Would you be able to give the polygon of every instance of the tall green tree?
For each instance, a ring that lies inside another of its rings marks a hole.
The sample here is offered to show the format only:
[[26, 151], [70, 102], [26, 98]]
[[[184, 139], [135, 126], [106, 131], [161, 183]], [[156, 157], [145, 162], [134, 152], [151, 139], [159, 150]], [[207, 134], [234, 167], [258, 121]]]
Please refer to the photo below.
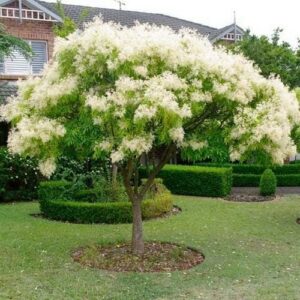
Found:
[[[55, 6], [58, 13], [62, 20], [62, 23], [60, 23], [54, 26], [53, 30], [55, 35], [59, 37], [65, 38], [70, 34], [74, 32], [77, 28], [77, 25], [72, 18], [68, 17], [65, 12], [64, 7], [61, 1], [62, 0], [57, 0], [56, 4]], [[79, 23], [81, 23], [85, 20], [89, 13], [89, 9], [85, 8], [81, 11], [79, 18]]]
[[61, 0], [58, 0], [56, 3], [55, 7], [58, 13], [62, 20], [62, 23], [55, 25], [54, 24], [53, 30], [55, 35], [59, 37], [66, 38], [69, 34], [74, 32], [77, 28], [76, 24], [75, 23], [70, 17], [66, 16]]
[[266, 77], [268, 77], [272, 74], [278, 75], [285, 84], [291, 88], [300, 87], [300, 52], [299, 47], [295, 50], [286, 42], [282, 42], [280, 37], [282, 29], [278, 28], [274, 30], [273, 34], [270, 39], [266, 36], [261, 36], [253, 35], [248, 31], [244, 37], [244, 39], [236, 44], [229, 46], [234, 49], [234, 51], [243, 53], [246, 57], [255, 62], [255, 63], [261, 70], [261, 74]]
[[17, 50], [23, 55], [27, 58], [31, 58], [32, 52], [30, 45], [25, 41], [8, 33], [5, 29], [4, 25], [0, 23], [0, 60], [7, 56], [11, 56], [13, 51]]

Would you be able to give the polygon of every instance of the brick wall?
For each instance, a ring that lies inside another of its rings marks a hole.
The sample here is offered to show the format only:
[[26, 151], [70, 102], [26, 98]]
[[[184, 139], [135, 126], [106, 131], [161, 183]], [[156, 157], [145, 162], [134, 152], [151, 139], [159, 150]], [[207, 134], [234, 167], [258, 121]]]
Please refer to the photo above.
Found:
[[[46, 21], [35, 21], [23, 20], [21, 24], [19, 19], [14, 19], [0, 18], [0, 22], [5, 26], [7, 32], [15, 36], [19, 37], [23, 39], [32, 40], [40, 40], [47, 41], [48, 49], [48, 59], [52, 59], [51, 58], [53, 54], [54, 39], [54, 35], [52, 29], [53, 23]], [[0, 79], [16, 79], [15, 76], [7, 76], [1, 75]]]

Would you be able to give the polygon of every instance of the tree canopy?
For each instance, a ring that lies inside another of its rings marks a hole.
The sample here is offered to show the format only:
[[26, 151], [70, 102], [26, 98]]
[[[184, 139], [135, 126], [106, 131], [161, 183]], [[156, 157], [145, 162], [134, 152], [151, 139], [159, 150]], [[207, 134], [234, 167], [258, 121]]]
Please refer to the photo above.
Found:
[[280, 42], [280, 35], [282, 31], [281, 29], [277, 28], [270, 39], [266, 36], [257, 36], [252, 34], [248, 31], [244, 37], [243, 40], [234, 45], [235, 51], [241, 52], [248, 58], [254, 61], [261, 70], [261, 74], [266, 77], [268, 77], [273, 74], [280, 76], [282, 82], [291, 88], [300, 87], [300, 53], [299, 49], [294, 50], [287, 42]]
[[21, 53], [24, 57], [28, 58], [32, 55], [32, 51], [30, 45], [25, 41], [24, 40], [14, 36], [7, 33], [3, 25], [3, 24], [0, 23], [0, 60], [7, 56], [11, 56], [13, 51], [16, 50]]
[[[43, 175], [50, 176], [54, 171], [57, 157], [69, 150], [98, 156], [108, 156], [121, 170], [127, 193], [133, 204], [133, 250], [138, 253], [143, 253], [143, 243], [141, 231], [141, 201], [158, 173], [176, 149], [185, 149], [192, 155], [203, 149], [211, 146], [209, 136], [221, 130], [232, 160], [239, 160], [255, 150], [265, 151], [274, 162], [282, 163], [286, 157], [295, 154], [296, 148], [289, 134], [300, 118], [298, 102], [295, 95], [277, 78], [265, 79], [254, 65], [240, 54], [231, 54], [222, 48], [216, 48], [206, 39], [189, 30], [182, 30], [177, 33], [169, 28], [138, 24], [129, 28], [95, 19], [93, 23], [87, 24], [84, 31], [78, 31], [56, 42], [53, 62], [44, 71], [41, 77], [19, 82], [19, 94], [0, 110], [3, 119], [14, 124], [7, 143], [11, 152], [38, 157]], [[161, 148], [161, 153], [144, 184], [140, 187], [135, 179], [141, 156]]]

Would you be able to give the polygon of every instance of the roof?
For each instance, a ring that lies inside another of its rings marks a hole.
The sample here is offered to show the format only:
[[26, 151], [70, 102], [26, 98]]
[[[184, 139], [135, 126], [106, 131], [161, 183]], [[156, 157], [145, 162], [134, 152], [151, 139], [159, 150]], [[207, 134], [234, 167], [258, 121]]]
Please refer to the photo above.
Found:
[[240, 27], [239, 26], [234, 24], [230, 24], [230, 25], [224, 27], [217, 30], [210, 35], [209, 38], [211, 42], [215, 42], [217, 40], [221, 38], [226, 34], [234, 30], [236, 25], [236, 27], [237, 33], [242, 34], [244, 34], [244, 30]]
[[[61, 17], [56, 13], [58, 12], [49, 9], [39, 1], [33, 0], [22, 0], [22, 4], [31, 9], [38, 10], [45, 12], [48, 15], [53, 18], [54, 21], [60, 22], [62, 21]], [[14, 0], [0, 0], [0, 6], [5, 6], [12, 2], [16, 1]]]
[[15, 83], [11, 82], [3, 81], [5, 82], [0, 81], [0, 104], [3, 104], [7, 98], [8, 97], [14, 95], [16, 95], [17, 91], [17, 87]]
[[[105, 8], [93, 7], [81, 6], [77, 5], [63, 4], [64, 9], [66, 16], [67, 16], [74, 20], [76, 24], [80, 27], [85, 22], [90, 21], [96, 16], [101, 14], [104, 21], [112, 21], [120, 24], [124, 26], [133, 26], [136, 20], [141, 23], [145, 23], [168, 26], [174, 30], [178, 30], [182, 28], [188, 28], [196, 30], [199, 33], [203, 35], [208, 36], [215, 32], [217, 28], [212, 27], [200, 24], [182, 19], [161, 14], [132, 11], [111, 9]], [[38, 1], [39, 3], [55, 13], [56, 13], [56, 4], [51, 2]], [[83, 18], [81, 17], [84, 12], [85, 17]]]

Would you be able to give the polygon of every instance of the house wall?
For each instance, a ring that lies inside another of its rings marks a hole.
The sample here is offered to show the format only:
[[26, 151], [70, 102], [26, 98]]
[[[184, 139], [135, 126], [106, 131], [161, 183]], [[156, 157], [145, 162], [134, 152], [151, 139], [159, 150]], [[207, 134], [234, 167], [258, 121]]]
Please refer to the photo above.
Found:
[[[38, 21], [34, 20], [32, 21], [26, 20], [22, 20], [22, 24], [19, 19], [0, 18], [0, 22], [4, 25], [7, 32], [22, 39], [47, 41], [48, 51], [48, 59], [52, 59], [51, 58], [53, 54], [54, 40], [54, 34], [52, 29], [53, 23], [48, 21]], [[14, 80], [21, 77], [19, 76], [14, 76], [0, 75], [0, 79]]]

